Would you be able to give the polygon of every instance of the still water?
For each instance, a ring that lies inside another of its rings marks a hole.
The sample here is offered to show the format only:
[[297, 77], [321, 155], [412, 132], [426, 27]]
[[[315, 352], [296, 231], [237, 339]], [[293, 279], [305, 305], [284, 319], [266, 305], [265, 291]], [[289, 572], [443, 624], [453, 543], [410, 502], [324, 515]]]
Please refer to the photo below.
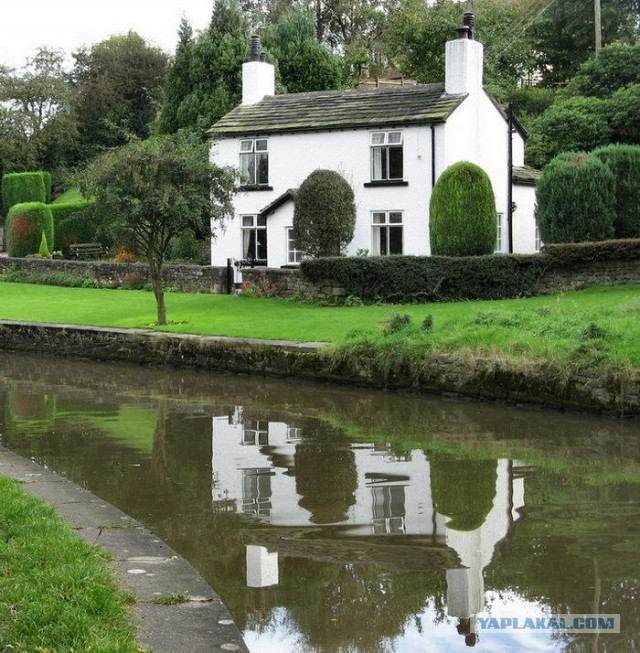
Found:
[[[402, 653], [462, 651], [471, 646], [480, 651], [637, 651], [640, 644], [640, 423], [439, 399], [246, 377], [148, 369], [0, 354], [0, 443], [64, 475], [138, 519], [193, 563], [220, 595], [235, 618], [252, 653]], [[507, 619], [525, 619], [566, 614], [620, 614], [620, 633], [576, 634], [508, 627]]]

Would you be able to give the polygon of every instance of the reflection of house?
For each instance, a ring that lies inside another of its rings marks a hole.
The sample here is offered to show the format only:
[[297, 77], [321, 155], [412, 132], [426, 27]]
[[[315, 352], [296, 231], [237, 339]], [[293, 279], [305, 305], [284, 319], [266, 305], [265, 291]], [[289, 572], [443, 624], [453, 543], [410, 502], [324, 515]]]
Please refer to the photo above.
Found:
[[[464, 547], [482, 548], [481, 567], [487, 566], [496, 543], [506, 536], [511, 523], [518, 518], [517, 509], [523, 505], [521, 481], [513, 480], [510, 464], [501, 460], [497, 467], [495, 494], [492, 507], [484, 523], [477, 532], [477, 542], [466, 544], [470, 531], [455, 531], [445, 525], [450, 520], [437, 512], [432, 495], [430, 464], [423, 451], [414, 451], [409, 458], [394, 456], [387, 447], [371, 444], [356, 444], [352, 447], [354, 472], [357, 482], [341, 531], [350, 536], [368, 536], [388, 534], [426, 535], [457, 550], [464, 565], [470, 567], [471, 555]], [[274, 526], [301, 527], [312, 525], [310, 511], [300, 506], [301, 498], [296, 485], [296, 448], [303, 443], [303, 432], [282, 422], [270, 422], [239, 418], [223, 416], [213, 418], [212, 466], [214, 477], [212, 496], [214, 510], [230, 509], [249, 515], [253, 515]]]
[[211, 129], [217, 138], [212, 145], [211, 158], [218, 164], [240, 169], [241, 187], [234, 200], [235, 215], [219, 228], [212, 243], [212, 264], [225, 266], [228, 259], [251, 259], [256, 265], [274, 267], [299, 264], [300, 255], [292, 236], [293, 201], [296, 189], [312, 171], [321, 168], [340, 171], [354, 188], [357, 213], [354, 236], [346, 251], [352, 255], [363, 249], [374, 255], [408, 254], [429, 255], [429, 204], [434, 183], [447, 167], [462, 160], [471, 161], [484, 169], [491, 179], [496, 199], [498, 230], [497, 251], [509, 251], [506, 235], [509, 211], [515, 203], [513, 219], [513, 252], [530, 253], [537, 249], [534, 217], [534, 178], [524, 164], [524, 129], [511, 120], [482, 85], [483, 47], [474, 37], [469, 15], [459, 31], [461, 37], [446, 44], [446, 71], [444, 83], [397, 86], [371, 89], [275, 95], [274, 67], [261, 60], [259, 42], [254, 43], [251, 60], [243, 65], [243, 103], [221, 118]]

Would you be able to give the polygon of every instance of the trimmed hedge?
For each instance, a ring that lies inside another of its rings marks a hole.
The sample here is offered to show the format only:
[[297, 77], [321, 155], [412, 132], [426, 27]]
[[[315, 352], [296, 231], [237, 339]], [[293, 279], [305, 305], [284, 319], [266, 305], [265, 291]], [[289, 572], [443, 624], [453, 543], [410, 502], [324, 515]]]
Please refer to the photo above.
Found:
[[8, 213], [12, 206], [20, 203], [35, 202], [47, 203], [50, 202], [52, 182], [51, 174], [47, 172], [24, 172], [22, 173], [11, 173], [5, 174], [2, 178], [2, 200], [5, 214]]
[[473, 299], [498, 299], [531, 296], [537, 283], [549, 268], [565, 268], [595, 261], [640, 260], [640, 240], [620, 240], [596, 243], [548, 245], [541, 254], [525, 255], [507, 255], [501, 254], [478, 257], [428, 257], [406, 256], [368, 257], [339, 257], [303, 261], [300, 267], [304, 278], [313, 283], [343, 288], [348, 296], [358, 297], [365, 301], [380, 301], [397, 303], [447, 301]]
[[394, 303], [440, 301], [468, 299], [495, 299], [530, 295], [535, 284], [544, 271], [545, 260], [539, 255], [491, 255], [476, 257], [429, 257], [407, 256], [330, 258], [302, 261], [301, 266], [302, 275], [309, 281], [344, 288], [347, 295], [358, 297], [366, 301], [382, 301]]
[[54, 243], [53, 217], [49, 206], [40, 202], [29, 202], [14, 205], [9, 211], [6, 222], [6, 241], [8, 254], [13, 257], [23, 257], [35, 254], [39, 251], [43, 231], [48, 243]]
[[98, 225], [94, 217], [93, 207], [95, 204], [95, 200], [80, 200], [72, 202], [48, 205], [53, 215], [55, 238], [55, 249], [61, 250], [64, 254], [68, 254], [70, 244], [75, 243], [95, 242]]
[[475, 164], [465, 161], [461, 161], [448, 167], [439, 178], [434, 187], [430, 203], [430, 241], [432, 255], [457, 256], [469, 256], [490, 255], [495, 249], [497, 231], [495, 198], [490, 179], [486, 172]]

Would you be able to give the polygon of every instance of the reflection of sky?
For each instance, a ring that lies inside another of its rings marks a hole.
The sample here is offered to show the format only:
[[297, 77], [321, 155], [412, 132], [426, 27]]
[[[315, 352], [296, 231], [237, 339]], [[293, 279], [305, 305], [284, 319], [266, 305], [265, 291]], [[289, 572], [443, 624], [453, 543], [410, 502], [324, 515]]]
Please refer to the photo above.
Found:
[[[389, 641], [386, 650], [390, 653], [453, 653], [472, 650], [481, 653], [498, 653], [552, 651], [560, 651], [565, 647], [565, 642], [553, 639], [550, 632], [536, 631], [483, 631], [479, 628], [479, 640], [473, 648], [466, 647], [463, 637], [456, 632], [457, 619], [449, 618], [442, 622], [436, 624], [436, 612], [431, 608], [427, 608], [418, 616], [422, 623], [422, 632], [417, 628], [414, 619], [407, 623], [404, 636], [401, 640]], [[287, 621], [283, 614], [284, 609], [280, 608], [275, 611], [271, 622], [264, 632], [259, 633], [253, 630], [246, 630], [243, 635], [251, 653], [312, 653], [301, 645], [299, 632], [287, 632], [282, 623]], [[512, 592], [487, 592], [486, 597], [489, 610], [478, 615], [482, 617], [518, 617], [521, 623], [528, 617], [542, 616], [549, 613], [543, 605], [525, 600]]]

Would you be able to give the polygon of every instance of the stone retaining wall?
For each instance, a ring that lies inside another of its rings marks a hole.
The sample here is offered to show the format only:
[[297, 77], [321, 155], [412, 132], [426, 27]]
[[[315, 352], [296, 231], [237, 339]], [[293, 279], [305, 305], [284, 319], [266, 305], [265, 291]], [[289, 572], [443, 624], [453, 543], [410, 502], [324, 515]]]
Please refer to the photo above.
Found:
[[[117, 286], [134, 281], [144, 284], [148, 281], [148, 265], [140, 263], [119, 263], [107, 261], [84, 261], [60, 259], [17, 258], [4, 257], [0, 259], [0, 274], [10, 267], [33, 273], [66, 273], [96, 279], [100, 284]], [[184, 292], [223, 294], [227, 292], [227, 268], [192, 265], [166, 265], [163, 274], [166, 285]]]
[[[607, 285], [640, 284], [640, 260], [622, 260], [585, 263], [566, 268], [549, 267], [533, 289], [534, 296], [580, 289], [593, 285]], [[28, 272], [47, 273], [67, 273], [95, 279], [106, 285], [119, 285], [136, 280], [146, 283], [148, 279], [148, 267], [143, 263], [118, 263], [106, 261], [89, 261], [11, 258], [0, 258], [0, 273], [12, 266]], [[319, 295], [337, 297], [346, 295], [345, 289], [329, 284], [314, 284], [304, 279], [298, 268], [255, 268], [242, 270], [243, 280], [257, 282], [264, 274], [275, 285], [279, 296], [289, 298], [306, 298]], [[227, 269], [222, 267], [187, 265], [166, 265], [164, 271], [165, 284], [184, 292], [223, 294], [227, 292]]]
[[454, 393], [475, 398], [621, 414], [640, 415], [640, 378], [627, 376], [623, 373], [607, 375], [558, 369], [543, 365], [517, 369], [501, 361], [489, 359], [470, 360], [453, 356], [426, 356], [418, 378], [408, 378], [406, 370], [393, 368], [383, 372], [371, 368], [366, 360], [344, 359], [338, 363], [322, 353], [322, 343], [297, 343], [174, 334], [149, 330], [117, 329], [4, 321], [0, 321], [0, 349], [108, 361], [287, 377], [360, 386], [441, 393]]

